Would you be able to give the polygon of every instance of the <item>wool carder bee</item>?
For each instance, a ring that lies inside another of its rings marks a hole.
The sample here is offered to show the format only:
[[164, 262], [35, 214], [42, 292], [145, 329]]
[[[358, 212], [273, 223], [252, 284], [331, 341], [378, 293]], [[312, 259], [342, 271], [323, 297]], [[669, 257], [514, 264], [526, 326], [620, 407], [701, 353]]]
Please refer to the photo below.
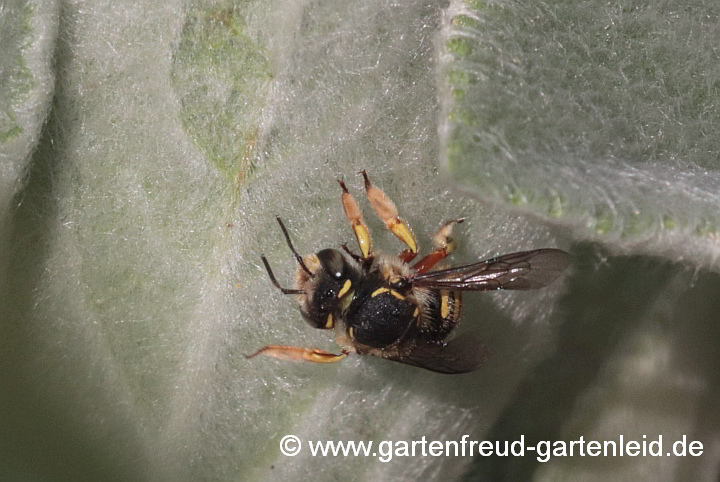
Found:
[[360, 208], [342, 180], [338, 181], [342, 189], [342, 204], [358, 243], [360, 254], [356, 254], [343, 244], [341, 250], [329, 248], [305, 257], [298, 254], [282, 221], [277, 218], [288, 245], [298, 263], [294, 289], [285, 289], [278, 283], [265, 256], [261, 257], [272, 283], [285, 294], [296, 295], [302, 315], [311, 326], [320, 329], [333, 329], [341, 352], [336, 354], [322, 350], [282, 345], [268, 345], [246, 357], [251, 358], [260, 354], [283, 359], [328, 363], [340, 361], [352, 353], [376, 356], [446, 374], [464, 373], [477, 369], [486, 360], [485, 352], [475, 340], [451, 336], [460, 321], [463, 291], [514, 290], [529, 290], [543, 287], [553, 282], [570, 264], [570, 254], [558, 249], [539, 249], [509, 254], [463, 266], [435, 270], [438, 264], [455, 250], [455, 244], [451, 236], [453, 228], [465, 219], [459, 218], [443, 224], [433, 237], [436, 249], [411, 265], [418, 253], [418, 244], [412, 231], [404, 220], [398, 217], [396, 206], [381, 189], [373, 186], [366, 172], [361, 170], [368, 199], [380, 219], [408, 247], [397, 256], [373, 252], [371, 235]]

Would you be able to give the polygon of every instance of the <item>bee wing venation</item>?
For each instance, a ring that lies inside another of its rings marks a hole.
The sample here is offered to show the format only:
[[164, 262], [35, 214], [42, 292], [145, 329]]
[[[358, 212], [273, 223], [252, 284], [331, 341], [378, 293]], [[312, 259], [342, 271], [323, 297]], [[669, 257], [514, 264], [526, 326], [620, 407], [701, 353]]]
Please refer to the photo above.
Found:
[[400, 353], [385, 353], [381, 355], [383, 358], [440, 373], [447, 374], [460, 374], [474, 371], [481, 367], [487, 360], [487, 353], [483, 345], [475, 338], [465, 336], [456, 338], [444, 344], [439, 344], [408, 342], [405, 346], [401, 346]]
[[539, 249], [535, 250], [513, 253], [494, 258], [469, 265], [430, 272], [413, 276], [411, 280], [413, 286], [441, 289], [479, 291], [503, 289], [508, 290], [526, 290], [544, 287], [551, 283], [570, 265], [570, 255], [562, 250], [554, 249]]

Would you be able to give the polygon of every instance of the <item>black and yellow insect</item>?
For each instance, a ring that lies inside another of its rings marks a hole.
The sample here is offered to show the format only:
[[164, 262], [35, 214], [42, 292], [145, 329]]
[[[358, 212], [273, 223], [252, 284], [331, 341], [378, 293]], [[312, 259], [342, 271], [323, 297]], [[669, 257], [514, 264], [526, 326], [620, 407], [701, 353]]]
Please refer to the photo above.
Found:
[[569, 266], [570, 256], [566, 252], [556, 249], [540, 249], [510, 254], [464, 266], [435, 270], [436, 265], [455, 250], [451, 235], [453, 227], [464, 220], [458, 219], [445, 223], [433, 236], [437, 248], [414, 264], [410, 265], [418, 253], [418, 244], [406, 222], [399, 218], [396, 207], [383, 191], [372, 185], [366, 172], [362, 171], [367, 195], [377, 215], [407, 247], [398, 257], [373, 252], [371, 235], [358, 204], [341, 180], [343, 206], [355, 234], [361, 253], [357, 255], [342, 244], [344, 252], [334, 249], [324, 249], [313, 255], [302, 257], [297, 253], [281, 220], [277, 219], [289, 246], [298, 262], [294, 289], [282, 288], [277, 281], [264, 254], [262, 260], [273, 284], [284, 293], [297, 295], [302, 315], [314, 328], [334, 330], [337, 343], [342, 349], [340, 354], [285, 345], [268, 345], [253, 353], [248, 358], [261, 354], [278, 358], [326, 363], [339, 361], [352, 353], [376, 356], [442, 373], [464, 373], [477, 369], [485, 359], [484, 351], [474, 343], [450, 336], [459, 323], [462, 304], [461, 291], [512, 290], [525, 290], [543, 287], [554, 281]]

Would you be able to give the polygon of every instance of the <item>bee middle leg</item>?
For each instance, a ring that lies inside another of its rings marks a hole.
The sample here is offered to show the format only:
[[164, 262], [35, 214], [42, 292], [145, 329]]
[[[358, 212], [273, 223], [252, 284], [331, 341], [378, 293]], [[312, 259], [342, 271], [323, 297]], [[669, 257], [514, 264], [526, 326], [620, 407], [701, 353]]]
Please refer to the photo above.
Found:
[[322, 350], [316, 349], [310, 349], [292, 346], [282, 345], [268, 345], [249, 355], [245, 355], [245, 358], [249, 359], [259, 355], [263, 355], [285, 360], [298, 361], [308, 361], [318, 363], [331, 363], [340, 361], [348, 356], [349, 352], [343, 349], [341, 354], [336, 354]]
[[413, 266], [413, 270], [420, 274], [428, 271], [433, 268], [436, 264], [444, 259], [452, 253], [457, 248], [454, 240], [451, 236], [452, 230], [455, 225], [463, 222], [465, 218], [459, 218], [446, 223], [433, 235], [433, 240], [436, 246], [434, 251], [424, 257]]
[[359, 173], [363, 175], [366, 192], [373, 208], [378, 216], [386, 225], [389, 230], [409, 247], [401, 253], [400, 257], [403, 261], [408, 262], [415, 258], [418, 252], [417, 242], [414, 235], [406, 222], [398, 217], [397, 208], [391, 199], [380, 189], [372, 185], [366, 171], [364, 170]]

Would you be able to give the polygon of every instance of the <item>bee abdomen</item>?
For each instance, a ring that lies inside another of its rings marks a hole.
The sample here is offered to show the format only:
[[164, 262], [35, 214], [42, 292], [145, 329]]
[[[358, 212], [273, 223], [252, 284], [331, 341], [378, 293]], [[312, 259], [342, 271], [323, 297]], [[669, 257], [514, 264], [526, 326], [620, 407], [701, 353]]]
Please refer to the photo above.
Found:
[[437, 342], [443, 341], [457, 325], [460, 318], [462, 303], [462, 299], [461, 292], [444, 290], [432, 290], [429, 295], [419, 323], [420, 332], [428, 341]]

